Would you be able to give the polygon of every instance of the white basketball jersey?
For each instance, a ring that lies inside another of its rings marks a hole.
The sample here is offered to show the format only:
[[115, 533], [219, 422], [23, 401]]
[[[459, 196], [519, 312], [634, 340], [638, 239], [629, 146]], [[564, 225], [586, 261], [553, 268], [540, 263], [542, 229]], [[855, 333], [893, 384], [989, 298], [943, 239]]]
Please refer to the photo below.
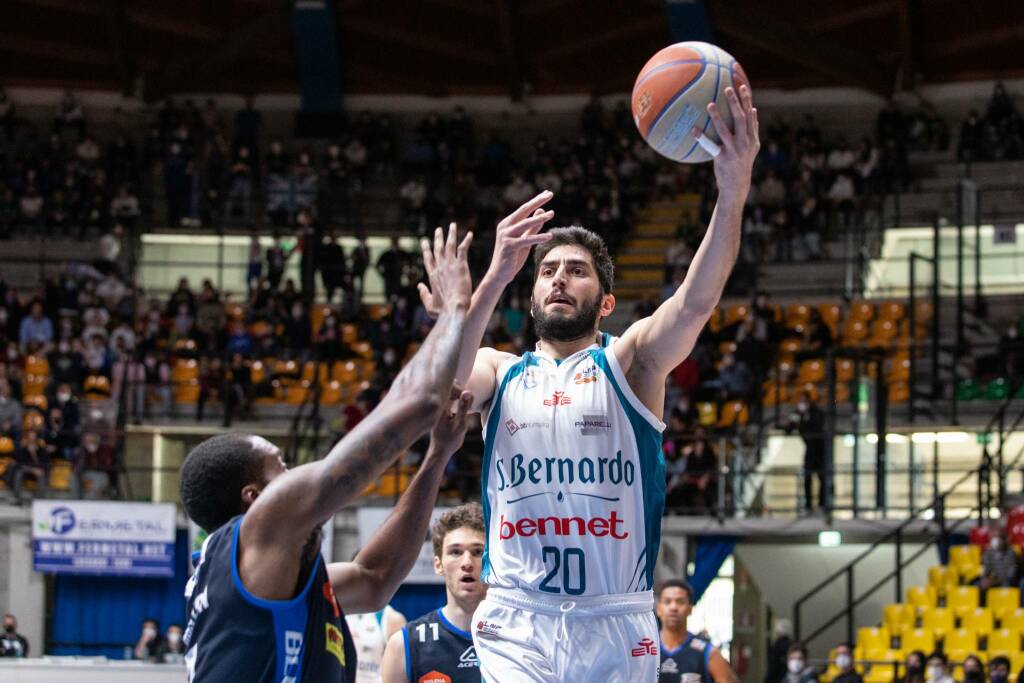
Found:
[[382, 661], [386, 643], [386, 636], [384, 626], [385, 619], [395, 611], [388, 605], [384, 610], [374, 613], [351, 615], [346, 615], [346, 620], [356, 649], [358, 664], [356, 678], [356, 683], [380, 683]]
[[481, 578], [488, 584], [570, 596], [619, 594], [650, 590], [659, 546], [665, 487], [661, 433], [665, 426], [633, 395], [615, 355], [612, 336], [601, 334], [601, 342], [559, 361], [537, 351], [507, 361], [498, 369], [497, 389], [485, 416], [485, 445], [482, 480], [487, 539]]

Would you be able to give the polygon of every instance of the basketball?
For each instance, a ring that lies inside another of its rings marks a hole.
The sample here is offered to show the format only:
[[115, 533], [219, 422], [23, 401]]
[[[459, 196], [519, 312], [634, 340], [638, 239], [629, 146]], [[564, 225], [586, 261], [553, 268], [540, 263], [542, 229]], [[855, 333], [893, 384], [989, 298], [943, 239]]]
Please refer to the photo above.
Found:
[[638, 75], [633, 87], [631, 101], [633, 119], [642, 137], [658, 153], [672, 160], [685, 163], [699, 163], [712, 159], [712, 154], [702, 146], [691, 132], [694, 126], [700, 128], [706, 137], [717, 144], [721, 143], [706, 109], [708, 102], [717, 102], [722, 120], [732, 128], [732, 112], [724, 96], [725, 88], [750, 84], [741, 66], [730, 54], [716, 46], [705, 42], [691, 41], [671, 45], [661, 50], [648, 60]]

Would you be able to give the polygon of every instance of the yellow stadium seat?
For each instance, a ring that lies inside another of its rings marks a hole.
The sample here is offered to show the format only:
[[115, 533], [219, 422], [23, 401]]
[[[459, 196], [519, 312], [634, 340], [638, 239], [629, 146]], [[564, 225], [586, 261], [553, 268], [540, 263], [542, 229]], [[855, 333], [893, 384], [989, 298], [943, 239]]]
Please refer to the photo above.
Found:
[[83, 393], [86, 400], [102, 400], [110, 397], [111, 388], [109, 379], [101, 375], [91, 375], [84, 381]]
[[[970, 654], [978, 650], [978, 634], [972, 630], [965, 628], [961, 628], [947, 632], [944, 639], [943, 648], [946, 653], [949, 654], [954, 651], [964, 652]], [[964, 657], [949, 657], [954, 660], [962, 660]]]
[[731, 306], [727, 309], [724, 323], [726, 326], [742, 320], [747, 316], [750, 310], [747, 305], [740, 304]]
[[978, 576], [971, 573], [974, 569], [980, 570], [981, 558], [981, 548], [976, 545], [958, 545], [950, 547], [949, 563], [958, 568], [958, 573], [965, 581], [971, 581]]
[[883, 625], [890, 634], [900, 634], [906, 626], [914, 626], [916, 619], [916, 613], [913, 605], [905, 603], [886, 604], [883, 610]]
[[1000, 628], [1015, 630], [1024, 633], [1024, 608], [1018, 608], [1012, 612], [1004, 613], [1000, 621]]
[[864, 683], [893, 683], [896, 668], [889, 662], [901, 662], [904, 658], [903, 652], [898, 650], [888, 650], [886, 651], [877, 651], [869, 653], [867, 659], [871, 660], [876, 663], [870, 664], [870, 669], [863, 675]]
[[198, 362], [194, 359], [179, 359], [176, 362], [172, 371], [172, 381], [175, 383], [183, 383], [194, 379], [198, 379], [199, 375], [199, 371]]
[[390, 306], [386, 304], [373, 304], [368, 306], [367, 307], [367, 314], [370, 320], [377, 322], [383, 319], [390, 314]]
[[365, 341], [359, 341], [351, 344], [351, 349], [359, 356], [366, 359], [373, 359], [373, 350], [371, 344]]
[[344, 396], [343, 385], [337, 381], [331, 381], [321, 388], [321, 403], [324, 405], [336, 405], [341, 403]]
[[923, 628], [905, 627], [901, 633], [901, 639], [900, 646], [902, 651], [907, 652], [915, 650], [920, 650], [926, 653], [932, 653], [935, 649], [936, 639], [933, 631]]
[[968, 629], [974, 632], [979, 636], [986, 636], [994, 630], [994, 621], [992, 613], [990, 609], [980, 607], [962, 614], [960, 624], [962, 628]]
[[45, 427], [45, 419], [40, 413], [33, 411], [27, 411], [23, 413], [22, 420], [22, 431], [28, 431], [30, 430], [39, 432]]
[[13, 439], [8, 436], [0, 436], [0, 456], [5, 456], [14, 452], [15, 448]]
[[715, 425], [718, 418], [716, 404], [711, 402], [700, 402], [695, 406], [697, 407], [699, 423], [703, 426], [708, 427]]
[[358, 367], [354, 361], [350, 360], [336, 363], [332, 374], [332, 378], [344, 384], [352, 383], [358, 380]]
[[865, 340], [868, 333], [868, 328], [866, 323], [860, 320], [848, 319], [844, 325], [842, 339], [843, 343], [850, 345], [856, 345]]
[[797, 324], [806, 324], [810, 318], [810, 307], [805, 304], [796, 303], [791, 305], [786, 308], [785, 317], [786, 326], [791, 328]]
[[784, 404], [788, 402], [789, 398], [789, 392], [788, 387], [784, 384], [777, 384], [771, 381], [767, 381], [762, 390], [762, 405], [769, 407], [773, 407], [777, 404]]
[[722, 356], [729, 354], [735, 354], [737, 347], [736, 341], [724, 341], [719, 344], [719, 352]]
[[[0, 455], [0, 489], [6, 488], [6, 485], [8, 470], [14, 466], [16, 462], [15, 458], [5, 455]], [[0, 447], [4, 439], [11, 440], [7, 437], [0, 437]], [[13, 451], [13, 441], [10, 445]]]
[[905, 307], [903, 303], [889, 301], [879, 304], [878, 309], [878, 317], [885, 320], [898, 321], [904, 317], [905, 313]]
[[951, 587], [958, 586], [959, 582], [955, 569], [945, 565], [931, 566], [928, 571], [928, 582], [935, 590], [937, 595], [945, 595]]
[[47, 412], [48, 402], [44, 395], [34, 395], [32, 396], [25, 396], [22, 402], [22, 405], [27, 408], [33, 408], [43, 413]]
[[25, 371], [27, 374], [36, 375], [44, 377], [48, 376], [50, 372], [50, 367], [48, 362], [45, 357], [32, 354], [25, 357]]
[[341, 341], [345, 344], [350, 345], [358, 340], [358, 329], [357, 325], [350, 323], [345, 323], [340, 326], [341, 332]]
[[197, 402], [200, 394], [200, 386], [198, 380], [193, 379], [175, 385], [174, 390], [174, 402], [182, 404], [193, 404]]
[[257, 360], [252, 362], [251, 367], [251, 380], [253, 384], [259, 384], [265, 381], [266, 377], [266, 369], [264, 364], [261, 361]]
[[850, 304], [848, 314], [848, 319], [856, 320], [865, 322], [870, 321], [874, 314], [874, 307], [870, 302], [864, 301], [855, 301]]
[[891, 645], [889, 631], [883, 627], [860, 627], [857, 632], [857, 647], [865, 651], [870, 650], [889, 649]]
[[1019, 630], [1003, 629], [995, 630], [989, 634], [987, 642], [987, 651], [989, 656], [1002, 655], [1006, 656], [1012, 654], [1020, 653], [1021, 647], [1021, 639]]
[[930, 585], [926, 586], [914, 586], [907, 589], [906, 594], [906, 602], [919, 610], [926, 608], [934, 608], [937, 604], [937, 595], [934, 587]]
[[58, 460], [51, 463], [49, 475], [49, 486], [51, 490], [58, 491], [70, 491], [71, 487], [72, 468], [70, 463], [64, 460]]
[[930, 609], [923, 609], [921, 615], [921, 628], [932, 631], [936, 637], [940, 639], [955, 629], [955, 616], [952, 609], [941, 607]]
[[746, 406], [742, 401], [731, 401], [724, 404], [720, 418], [717, 425], [720, 428], [726, 428], [731, 427], [737, 424], [744, 425], [748, 423], [749, 415]]
[[897, 404], [906, 402], [910, 396], [910, 385], [906, 382], [894, 382], [888, 386], [888, 402], [891, 404]]
[[802, 341], [797, 338], [788, 338], [781, 341], [779, 347], [779, 351], [784, 354], [791, 356], [799, 351], [802, 346]]
[[824, 362], [819, 359], [810, 359], [801, 363], [797, 378], [797, 383], [815, 383], [824, 381], [826, 372]]
[[1020, 588], [991, 588], [987, 590], [986, 599], [986, 604], [991, 610], [995, 619], [1001, 619], [1004, 614], [1012, 613], [1020, 607]]
[[39, 395], [43, 395], [47, 381], [47, 377], [42, 375], [34, 375], [30, 374], [25, 376], [25, 380], [22, 387], [23, 397]]
[[976, 586], [957, 586], [948, 588], [946, 598], [946, 605], [951, 608], [958, 617], [962, 617], [965, 614], [973, 611], [978, 608], [980, 592]]

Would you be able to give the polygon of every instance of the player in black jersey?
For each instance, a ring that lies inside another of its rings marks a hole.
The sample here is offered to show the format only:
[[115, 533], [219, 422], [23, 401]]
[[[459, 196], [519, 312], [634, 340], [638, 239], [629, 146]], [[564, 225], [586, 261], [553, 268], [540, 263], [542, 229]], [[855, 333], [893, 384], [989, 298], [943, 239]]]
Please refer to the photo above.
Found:
[[691, 586], [685, 580], [673, 579], [665, 582], [659, 588], [655, 609], [660, 625], [660, 653], [661, 659], [659, 683], [688, 683], [693, 680], [684, 675], [699, 675], [702, 683], [738, 683], [738, 678], [719, 650], [707, 641], [687, 631], [687, 620], [692, 611], [694, 594]]
[[444, 576], [447, 599], [445, 606], [411, 622], [389, 639], [382, 665], [382, 683], [478, 683], [482, 680], [470, 629], [473, 613], [486, 594], [486, 585], [480, 581], [482, 558], [486, 539], [482, 507], [476, 502], [449, 510], [437, 520], [432, 531], [435, 573]]
[[[456, 414], [446, 417], [472, 286], [466, 258], [471, 236], [457, 246], [454, 224], [446, 240], [439, 230], [430, 259], [432, 287], [444, 310], [416, 356], [402, 369], [383, 401], [321, 460], [287, 471], [277, 448], [258, 436], [229, 434], [214, 437], [197, 446], [186, 459], [181, 470], [181, 495], [188, 516], [209, 533], [195, 572], [186, 589], [188, 624], [183, 638], [190, 683], [238, 681], [249, 683], [337, 683], [355, 680], [355, 651], [340, 608], [352, 613], [382, 610], [414, 563], [420, 546], [410, 540], [424, 535], [448, 457], [462, 442], [471, 395], [459, 391]], [[325, 564], [320, 554], [320, 530], [326, 519], [355, 498], [425, 432], [433, 428], [431, 446], [417, 475], [386, 522], [352, 562]]]

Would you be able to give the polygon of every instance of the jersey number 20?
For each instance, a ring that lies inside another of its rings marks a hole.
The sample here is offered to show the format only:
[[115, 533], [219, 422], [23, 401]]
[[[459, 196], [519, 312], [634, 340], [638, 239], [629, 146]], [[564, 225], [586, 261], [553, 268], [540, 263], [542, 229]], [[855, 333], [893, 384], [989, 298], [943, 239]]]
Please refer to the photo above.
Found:
[[[586, 589], [585, 558], [583, 550], [579, 548], [560, 549], [555, 547], [545, 546], [542, 550], [542, 556], [545, 566], [549, 568], [548, 573], [538, 587], [542, 591], [553, 593], [559, 593], [563, 592], [570, 595], [583, 595]], [[561, 569], [561, 587], [551, 584], [559, 575]]]

